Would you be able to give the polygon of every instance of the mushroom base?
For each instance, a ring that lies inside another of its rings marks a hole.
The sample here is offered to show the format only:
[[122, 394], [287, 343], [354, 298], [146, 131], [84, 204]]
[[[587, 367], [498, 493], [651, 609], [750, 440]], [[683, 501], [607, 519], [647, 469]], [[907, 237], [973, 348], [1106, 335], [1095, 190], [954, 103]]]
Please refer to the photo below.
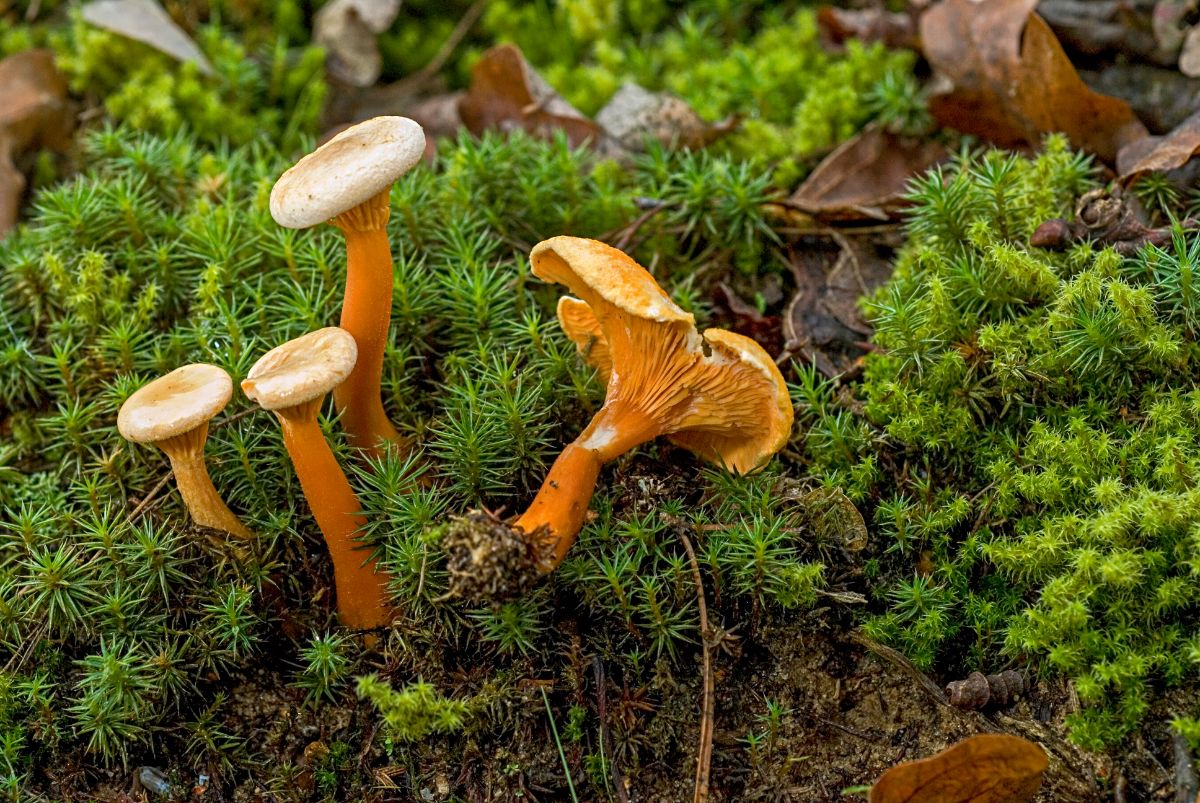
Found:
[[530, 534], [485, 512], [473, 511], [452, 520], [442, 541], [442, 547], [447, 557], [450, 595], [468, 600], [500, 602], [518, 597], [553, 567], [553, 551], [537, 533]]

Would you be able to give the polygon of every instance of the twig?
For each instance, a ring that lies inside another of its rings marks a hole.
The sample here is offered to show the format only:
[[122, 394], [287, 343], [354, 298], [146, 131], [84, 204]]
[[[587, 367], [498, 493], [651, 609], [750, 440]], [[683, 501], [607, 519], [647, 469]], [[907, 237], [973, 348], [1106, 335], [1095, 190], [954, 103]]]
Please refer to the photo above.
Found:
[[625, 783], [625, 779], [619, 768], [615, 752], [612, 748], [611, 736], [607, 721], [607, 715], [605, 681], [603, 662], [600, 656], [595, 656], [592, 662], [593, 672], [597, 689], [597, 707], [600, 723], [602, 755], [607, 757], [615, 793], [619, 803], [631, 803]]
[[252, 415], [261, 411], [261, 408], [254, 406], [228, 417], [222, 419], [210, 425], [210, 430], [217, 429], [223, 427]]
[[1172, 742], [1174, 757], [1175, 799], [1176, 803], [1194, 803], [1200, 790], [1200, 778], [1198, 778], [1190, 746], [1185, 738], [1177, 732], [1172, 732]]
[[392, 84], [389, 89], [398, 88], [408, 91], [414, 91], [440, 72], [455, 50], [478, 20], [486, 7], [488, 0], [476, 0], [467, 10], [432, 59], [417, 71]]
[[622, 251], [626, 250], [631, 240], [644, 224], [669, 205], [664, 203], [659, 203], [648, 208], [622, 229], [618, 229], [620, 236], [613, 244], [614, 248]]
[[689, 558], [697, 594], [701, 632], [703, 684], [702, 714], [696, 772], [694, 803], [705, 803], [709, 798], [709, 791], [714, 724], [715, 694], [711, 655], [711, 630], [709, 625], [703, 584], [698, 562], [692, 545], [682, 526], [676, 529]]
[[944, 705], [949, 705], [945, 692], [912, 664], [907, 658], [897, 651], [873, 640], [858, 631], [852, 631], [848, 634], [851, 640], [865, 647], [870, 651], [896, 665], [916, 680], [923, 689], [938, 702]]
[[131, 521], [137, 518], [155, 499], [159, 493], [166, 485], [173, 475], [173, 471], [169, 470], [142, 500], [128, 516]]

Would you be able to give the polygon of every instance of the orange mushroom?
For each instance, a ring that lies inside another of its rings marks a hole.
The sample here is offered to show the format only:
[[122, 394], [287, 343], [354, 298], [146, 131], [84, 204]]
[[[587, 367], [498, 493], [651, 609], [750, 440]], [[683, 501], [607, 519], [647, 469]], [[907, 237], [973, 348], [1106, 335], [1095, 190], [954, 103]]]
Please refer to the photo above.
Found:
[[[597, 241], [561, 236], [537, 244], [531, 254], [532, 272], [542, 280], [565, 285], [578, 299], [563, 298], [559, 305], [559, 319], [567, 333], [607, 382], [606, 402], [582, 433], [557, 458], [531, 505], [511, 526], [536, 548], [532, 558], [550, 571], [563, 560], [581, 527], [601, 466], [660, 435], [706, 459], [740, 474], [758, 470], [788, 441], [794, 415], [784, 378], [767, 353], [752, 339], [717, 328], [698, 333], [692, 315], [679, 308], [643, 268], [622, 252]], [[481, 545], [478, 514], [448, 532], [449, 569], [456, 589], [478, 590], [481, 581], [473, 575], [496, 557]], [[514, 549], [510, 543], [499, 551], [508, 556]]]
[[380, 390], [384, 354], [389, 332], [393, 287], [393, 265], [386, 227], [390, 214], [390, 190], [393, 183], [421, 160], [426, 146], [422, 127], [405, 117], [377, 117], [345, 129], [285, 172], [276, 183], [270, 196], [270, 210], [277, 223], [288, 228], [306, 228], [328, 221], [341, 230], [346, 239], [347, 273], [340, 327], [350, 333], [358, 345], [358, 361], [351, 375], [334, 392], [334, 400], [351, 443], [377, 456], [383, 442], [403, 442], [385, 413]]
[[226, 406], [232, 395], [232, 380], [224, 370], [214, 365], [200, 363], [183, 366], [147, 384], [132, 394], [119, 409], [117, 427], [124, 438], [132, 442], [154, 444], [164, 451], [170, 460], [177, 488], [194, 522], [204, 527], [222, 531], [241, 539], [251, 538], [251, 533], [236, 515], [232, 513], [213, 485], [205, 461], [205, 448], [210, 420]]
[[337, 608], [342, 624], [359, 630], [389, 625], [392, 608], [388, 588], [390, 576], [378, 566], [378, 560], [368, 557], [355, 537], [365, 523], [359, 502], [319, 427], [318, 413], [325, 395], [342, 383], [354, 368], [357, 352], [355, 341], [344, 329], [329, 327], [301, 336], [269, 351], [253, 365], [241, 386], [246, 395], [265, 409], [275, 412], [282, 426], [284, 441], [311, 510], [323, 534], [333, 562]]

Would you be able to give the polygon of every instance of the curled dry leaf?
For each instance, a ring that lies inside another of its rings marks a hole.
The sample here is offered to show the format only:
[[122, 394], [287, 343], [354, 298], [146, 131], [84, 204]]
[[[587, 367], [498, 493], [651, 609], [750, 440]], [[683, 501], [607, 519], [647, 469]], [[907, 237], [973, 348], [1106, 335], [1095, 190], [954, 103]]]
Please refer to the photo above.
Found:
[[82, 16], [90, 24], [148, 45], [180, 61], [195, 63], [200, 71], [210, 75], [214, 72], [212, 66], [196, 44], [172, 19], [155, 0], [96, 0], [82, 7]]
[[507, 44], [488, 49], [473, 68], [469, 90], [459, 103], [459, 112], [463, 122], [470, 132], [478, 136], [490, 128], [503, 131], [523, 130], [535, 136], [549, 138], [559, 129], [565, 133], [573, 147], [586, 143], [601, 144], [605, 137], [599, 125], [585, 116], [554, 91], [526, 61], [520, 50], [515, 45]]
[[683, 99], [666, 92], [652, 92], [634, 83], [625, 83], [596, 115], [596, 123], [609, 135], [630, 150], [639, 150], [648, 136], [666, 145], [697, 149], [705, 146], [732, 130], [738, 124], [735, 117], [716, 123], [707, 122]]
[[1040, 787], [1048, 762], [1045, 752], [1038, 745], [1019, 737], [1002, 734], [983, 734], [970, 737], [931, 757], [901, 764], [887, 771], [871, 788], [870, 803], [1024, 803], [1032, 799]]
[[0, 61], [0, 237], [15, 224], [21, 195], [26, 181], [13, 160], [22, 153], [42, 147], [63, 150], [69, 145], [73, 121], [72, 109], [67, 98], [67, 83], [55, 66], [52, 54], [47, 50], [31, 50], [15, 54]]
[[828, 221], [888, 220], [902, 207], [901, 197], [910, 178], [946, 159], [948, 155], [944, 147], [936, 141], [911, 138], [895, 134], [876, 124], [872, 124], [830, 153], [791, 196], [788, 203], [815, 217]]
[[929, 99], [930, 110], [937, 122], [1008, 147], [1038, 144], [1045, 133], [1061, 131], [1076, 145], [1111, 163], [1122, 146], [1148, 134], [1125, 101], [1093, 92], [1084, 84], [1051, 29], [1033, 10], [1038, 0], [946, 0], [926, 12], [920, 19], [920, 33], [925, 55], [935, 71], [934, 92]]
[[334, 0], [317, 11], [313, 22], [315, 43], [327, 49], [327, 66], [331, 76], [338, 80], [356, 87], [366, 87], [375, 83], [382, 70], [382, 58], [379, 52], [376, 37], [388, 29], [396, 18], [401, 5], [400, 0]]
[[1189, 117], [1164, 137], [1147, 137], [1124, 146], [1118, 154], [1117, 165], [1122, 183], [1128, 186], [1146, 173], [1171, 171], [1187, 164], [1200, 150], [1200, 111]]

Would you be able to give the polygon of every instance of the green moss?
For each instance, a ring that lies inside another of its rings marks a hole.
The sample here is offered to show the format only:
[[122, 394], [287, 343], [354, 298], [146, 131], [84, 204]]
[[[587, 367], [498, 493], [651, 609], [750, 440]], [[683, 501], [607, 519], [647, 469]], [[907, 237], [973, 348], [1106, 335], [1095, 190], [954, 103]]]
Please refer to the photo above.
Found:
[[[148, 761], [148, 750], [240, 768], [254, 762], [258, 746], [226, 727], [232, 688], [255, 666], [274, 666], [308, 701], [347, 701], [346, 681], [364, 651], [337, 631], [330, 604], [329, 564], [271, 416], [259, 413], [232, 419], [252, 406], [238, 394], [211, 433], [206, 454], [215, 485], [257, 536], [248, 556], [234, 555], [190, 528], [171, 484], [136, 519], [129, 516], [168, 468], [159, 451], [123, 442], [113, 425], [119, 404], [149, 379], [190, 361], [215, 362], [240, 381], [260, 354], [286, 339], [338, 320], [345, 248], [332, 226], [299, 232], [278, 228], [267, 212], [268, 189], [287, 161], [267, 146], [210, 149], [184, 134], [163, 138], [118, 128], [88, 132], [82, 144], [87, 173], [36, 194], [29, 222], [0, 243], [0, 415], [7, 433], [0, 467], [0, 656], [12, 662], [8, 699], [35, 683], [38, 705], [11, 704], [8, 754], [33, 789], [46, 789], [41, 768], [81, 751], [103, 765]], [[393, 334], [386, 361], [383, 396], [392, 418], [421, 448], [411, 463], [391, 455], [369, 467], [328, 419], [325, 428], [364, 505], [366, 534], [392, 571], [405, 616], [386, 646], [391, 671], [424, 677], [455, 700], [489, 692], [469, 728], [494, 739], [512, 730], [516, 676], [570, 674], [560, 658], [570, 638], [554, 624], [563, 611], [581, 610], [601, 627], [587, 636], [587, 649], [603, 653], [635, 684], [649, 684], [696, 648], [696, 595], [676, 527], [694, 527], [696, 548], [725, 605], [766, 613], [809, 604], [822, 581], [822, 568], [801, 537], [802, 513], [777, 493], [778, 470], [742, 479], [703, 469], [683, 453], [661, 444], [605, 474], [595, 504], [597, 512], [563, 571], [530, 598], [500, 609], [464, 610], [445, 602], [445, 567], [438, 541], [446, 515], [480, 505], [512, 512], [527, 504], [558, 449], [576, 435], [604, 393], [552, 317], [558, 291], [530, 279], [526, 260], [531, 243], [556, 233], [596, 235], [617, 229], [641, 214], [633, 199], [645, 196], [668, 202], [642, 229], [646, 262], [657, 251], [659, 280], [704, 318], [691, 275], [702, 264], [722, 276], [742, 265], [772, 270], [770, 232], [756, 203], [768, 186], [763, 174], [720, 157], [653, 151], [632, 170], [617, 170], [564, 143], [490, 137], [447, 144], [433, 169], [418, 168], [395, 187], [389, 233], [396, 259]], [[282, 635], [279, 617], [299, 626], [299, 642]], [[482, 672], [466, 689], [453, 667]], [[653, 507], [630, 507], [649, 492]]]
[[[1069, 719], [1074, 740], [1092, 749], [1115, 743], [1139, 727], [1155, 690], [1194, 677], [1197, 659], [1195, 606], [1200, 590], [1196, 481], [1200, 480], [1200, 399], [1190, 378], [1200, 352], [1193, 281], [1200, 250], [1181, 233], [1168, 249], [1148, 249], [1130, 260], [1082, 245], [1060, 256], [1025, 246], [1034, 228], [1047, 218], [1069, 214], [1074, 196], [1090, 185], [1090, 167], [1055, 137], [1034, 160], [994, 152], [966, 157], [913, 185], [909, 244], [898, 258], [893, 280], [866, 304], [883, 354], [870, 356], [860, 393], [867, 414], [850, 422], [812, 385], [801, 395], [811, 426], [808, 450], [831, 484], [847, 484], [873, 504], [877, 530], [886, 540], [893, 581], [886, 591], [887, 611], [866, 622], [871, 635], [902, 647], [922, 668], [990, 669], [1009, 657], [1028, 661], [1044, 672], [1071, 677], [1084, 708]], [[892, 468], [864, 487], [851, 479], [864, 461], [877, 461], [876, 443]], [[933, 572], [914, 576], [915, 557], [927, 550], [933, 558]]]

